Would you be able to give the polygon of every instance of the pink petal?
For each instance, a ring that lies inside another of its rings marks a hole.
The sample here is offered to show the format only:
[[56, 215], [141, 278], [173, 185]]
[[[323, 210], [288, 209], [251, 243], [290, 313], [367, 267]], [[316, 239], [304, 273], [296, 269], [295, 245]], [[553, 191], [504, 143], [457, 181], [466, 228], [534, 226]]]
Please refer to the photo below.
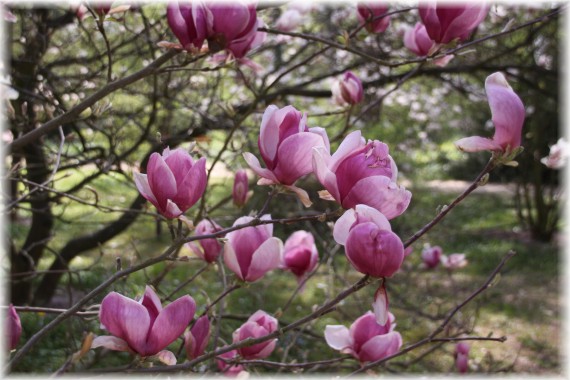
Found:
[[148, 337], [146, 355], [152, 355], [165, 348], [182, 334], [194, 316], [196, 306], [194, 300], [189, 295], [185, 295], [171, 303], [161, 311], [156, 319]]
[[340, 202], [340, 195], [339, 193], [336, 175], [333, 171], [331, 171], [328, 165], [332, 159], [326, 149], [322, 147], [313, 148], [313, 170], [319, 181], [321, 183], [334, 199]]
[[183, 214], [183, 212], [172, 200], [168, 199], [166, 204], [166, 208], [162, 213], [164, 216], [171, 219], [176, 218]]
[[146, 338], [150, 328], [150, 318], [147, 309], [141, 304], [133, 300], [115, 292], [111, 292], [102, 301], [99, 312], [101, 324], [113, 335], [126, 341], [132, 349], [141, 354], [145, 354]]
[[359, 358], [361, 362], [374, 361], [393, 355], [399, 350], [402, 344], [402, 339], [400, 333], [396, 332], [390, 332], [383, 335], [378, 335], [372, 338], [363, 344], [359, 353]]
[[446, 28], [444, 36], [443, 35], [441, 43], [446, 43], [458, 37], [462, 39], [466, 39], [473, 29], [474, 29], [481, 23], [488, 13], [489, 9], [487, 5], [480, 3], [470, 5], [466, 5], [460, 16], [454, 18]]
[[311, 127], [313, 128], [309, 128], [309, 132], [317, 134], [321, 136], [323, 140], [324, 144], [325, 147], [328, 152], [330, 152], [330, 144], [329, 139], [327, 134], [326, 129], [319, 127]]
[[388, 321], [388, 309], [389, 305], [388, 296], [386, 290], [384, 282], [377, 290], [374, 297], [374, 301], [372, 305], [376, 319], [376, 322], [381, 325], [385, 325]]
[[177, 186], [174, 174], [172, 172], [165, 162], [162, 156], [157, 153], [153, 153], [150, 158], [147, 168], [147, 177], [149, 185], [159, 205], [159, 209], [164, 210], [168, 199], [172, 199], [177, 193]]
[[467, 152], [475, 152], [487, 150], [492, 151], [501, 151], [503, 148], [496, 142], [490, 139], [476, 136], [469, 137], [463, 138], [455, 142], [456, 147], [462, 151]]
[[350, 209], [345, 211], [341, 217], [335, 222], [333, 230], [333, 237], [336, 242], [341, 245], [345, 245], [350, 229], [356, 221], [356, 214], [354, 209]]
[[184, 177], [184, 178], [178, 185], [178, 192], [172, 199], [174, 203], [176, 203], [181, 210], [186, 211], [200, 199], [204, 192], [207, 184], [207, 177], [205, 165], [206, 165], [206, 161], [205, 157], [202, 157], [191, 167]]
[[334, 173], [338, 165], [345, 157], [349, 155], [355, 150], [360, 148], [366, 144], [365, 139], [361, 135], [361, 131], [354, 131], [345, 137], [345, 138], [338, 147], [337, 151], [333, 154], [328, 166]]
[[241, 273], [241, 269], [234, 250], [229, 240], [224, 247], [224, 262], [227, 267], [238, 276], [241, 280], [245, 280], [245, 276]]
[[134, 176], [135, 184], [138, 190], [143, 197], [149, 201], [156, 207], [158, 207], [158, 202], [155, 197], [150, 188], [148, 181], [147, 175], [136, 172], [135, 171]]
[[353, 343], [351, 337], [350, 337], [348, 328], [342, 325], [327, 325], [325, 328], [324, 336], [327, 343], [330, 347], [336, 350], [342, 350], [351, 347]]
[[283, 245], [282, 241], [276, 237], [271, 237], [262, 244], [254, 253], [245, 280], [252, 283], [262, 277], [267, 272], [278, 267], [282, 253]]
[[147, 285], [143, 297], [140, 302], [147, 310], [151, 319], [150, 325], [152, 325], [160, 312], [161, 312], [162, 306], [159, 298], [151, 287]]
[[126, 341], [120, 338], [113, 336], [98, 336], [92, 341], [91, 350], [99, 347], [103, 347], [111, 350], [118, 351], [131, 351]]
[[[282, 121], [285, 116], [285, 113], [274, 114], [280, 110], [277, 106], [273, 105], [268, 106], [263, 115], [260, 129], [259, 144], [260, 151], [263, 157], [272, 161], [273, 161], [276, 155], [279, 141], [279, 128], [276, 128]], [[275, 119], [273, 119], [275, 114]]]
[[289, 186], [284, 186], [284, 187], [293, 192], [294, 192], [305, 207], [310, 207], [312, 204], [307, 192], [303, 189], [300, 188], [296, 186], [291, 185]]
[[402, 214], [407, 208], [411, 199], [411, 193], [403, 187], [398, 185], [387, 177], [383, 176], [371, 176], [360, 180], [353, 187], [342, 202], [342, 206], [346, 208], [354, 207], [359, 204], [364, 204], [378, 210], [389, 220]]
[[163, 351], [158, 352], [155, 356], [159, 361], [167, 365], [175, 365], [177, 362], [175, 355], [170, 351], [166, 350], [161, 350]]
[[255, 173], [262, 177], [270, 180], [275, 183], [279, 182], [273, 173], [273, 172], [268, 169], [261, 167], [258, 159], [251, 152], [245, 152], [242, 154], [246, 162]]
[[276, 159], [277, 163], [273, 172], [282, 184], [289, 185], [293, 184], [296, 180], [312, 171], [312, 148], [320, 146], [326, 147], [321, 135], [309, 132], [301, 132], [287, 137], [279, 146]]

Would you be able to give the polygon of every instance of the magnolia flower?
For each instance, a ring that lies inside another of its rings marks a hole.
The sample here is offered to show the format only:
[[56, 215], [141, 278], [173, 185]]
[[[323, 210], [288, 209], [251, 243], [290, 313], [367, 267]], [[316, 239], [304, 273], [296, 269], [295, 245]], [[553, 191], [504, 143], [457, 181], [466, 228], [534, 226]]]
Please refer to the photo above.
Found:
[[433, 40], [438, 43], [446, 44], [457, 38], [464, 40], [468, 38], [473, 30], [482, 22], [489, 12], [489, 6], [481, 2], [466, 3], [453, 5], [434, 2], [420, 3], [419, 9], [419, 13], [428, 35]]
[[493, 123], [495, 127], [495, 133], [492, 139], [476, 136], [464, 138], [455, 142], [455, 144], [460, 150], [468, 152], [475, 152], [485, 150], [510, 153], [520, 146], [521, 140], [522, 129], [525, 117], [525, 109], [523, 103], [509, 85], [502, 73], [497, 72], [487, 77], [485, 83], [485, 87], [489, 103], [491, 110]]
[[135, 184], [141, 195], [153, 204], [165, 218], [177, 218], [197, 202], [202, 195], [206, 187], [207, 180], [204, 156], [195, 162], [189, 154], [182, 149], [176, 149], [172, 151], [167, 147], [161, 155], [155, 152], [151, 155], [147, 167], [147, 174], [134, 173]]
[[[390, 23], [390, 18], [389, 16], [378, 18], [376, 18], [388, 12], [388, 6], [380, 2], [358, 2], [357, 5], [357, 14], [360, 24], [366, 24], [365, 27], [369, 33], [380, 33], [385, 31], [388, 27]], [[372, 18], [376, 20], [367, 21]]]
[[326, 342], [330, 347], [343, 353], [352, 355], [362, 363], [376, 361], [394, 354], [399, 350], [402, 344], [402, 340], [401, 335], [397, 332], [393, 331], [395, 327], [394, 321], [394, 317], [390, 312], [387, 323], [383, 325], [378, 324], [374, 315], [372, 312], [368, 312], [356, 320], [349, 329], [342, 325], [327, 325], [324, 333]]
[[465, 254], [463, 254], [455, 253], [448, 256], [444, 255], [441, 255], [440, 261], [444, 267], [451, 270], [458, 269], [464, 267], [468, 264], [468, 262], [465, 258]]
[[10, 304], [8, 308], [8, 315], [6, 321], [6, 330], [7, 339], [9, 343], [10, 350], [16, 349], [20, 339], [22, 331], [22, 328], [20, 319], [13, 304]]
[[197, 320], [191, 329], [184, 334], [185, 341], [184, 345], [188, 359], [191, 360], [196, 358], [200, 356], [204, 353], [210, 337], [210, 323], [208, 318], [205, 314]]
[[462, 373], [466, 373], [468, 370], [468, 363], [470, 347], [468, 343], [464, 342], [461, 342], [456, 345], [455, 358], [455, 362], [458, 372]]
[[[226, 236], [227, 242], [224, 248], [224, 261], [227, 267], [235, 273], [242, 281], [253, 282], [263, 277], [265, 273], [279, 266], [283, 244], [280, 239], [273, 237], [273, 224], [263, 224], [253, 227], [247, 227], [230, 232]], [[234, 226], [247, 223], [254, 219], [253, 217], [246, 216], [238, 218], [234, 223]], [[264, 220], [271, 220], [271, 215], [264, 215], [259, 219]]]
[[257, 18], [255, 3], [234, 2], [230, 3], [206, 2], [196, 1], [189, 3], [181, 3], [176, 1], [168, 4], [167, 9], [167, 18], [169, 26], [179, 41], [181, 49], [190, 50], [199, 50], [206, 39], [211, 51], [228, 50], [235, 58], [241, 58], [256, 45], [265, 33], [258, 33], [257, 29], [262, 21]]
[[349, 104], [353, 105], [361, 102], [363, 98], [363, 87], [361, 82], [359, 78], [351, 72], [349, 71], [344, 73], [343, 78], [334, 82], [331, 91], [332, 91], [333, 99], [338, 105], [342, 105]]
[[291, 8], [284, 11], [280, 16], [275, 23], [275, 28], [281, 31], [290, 32], [300, 26], [304, 22], [304, 17], [298, 9]]
[[550, 149], [549, 155], [545, 157], [540, 160], [543, 164], [549, 168], [554, 169], [559, 169], [563, 168], [566, 164], [570, 155], [570, 144], [563, 138], [559, 138], [556, 144], [552, 145]]
[[321, 184], [325, 187], [326, 192], [321, 192], [321, 197], [330, 200], [336, 200], [346, 209], [354, 207], [358, 204], [363, 204], [377, 209], [389, 219], [393, 218], [403, 213], [408, 206], [411, 198], [411, 193], [404, 188], [396, 184], [398, 170], [391, 156], [387, 145], [377, 140], [365, 142], [360, 131], [354, 131], [345, 138], [335, 153], [331, 156], [325, 148], [317, 147], [313, 149], [313, 165], [314, 171]]
[[[275, 332], [278, 328], [278, 320], [261, 310], [260, 310], [255, 313], [239, 328], [233, 333], [233, 344], [249, 338], [259, 338]], [[238, 353], [245, 359], [262, 359], [267, 357], [274, 351], [277, 339], [273, 339], [253, 345], [241, 347], [237, 349]]]
[[441, 246], [427, 246], [421, 253], [422, 260], [426, 268], [431, 269], [435, 268], [440, 262], [443, 252]]
[[239, 207], [243, 207], [247, 202], [254, 192], [249, 192], [249, 186], [248, 177], [246, 171], [241, 169], [236, 172], [232, 192], [232, 196], [234, 204]]
[[94, 339], [91, 348], [104, 347], [111, 350], [132, 352], [144, 357], [156, 355], [160, 360], [169, 365], [176, 364], [176, 358], [173, 353], [164, 349], [182, 334], [194, 316], [196, 306], [192, 297], [186, 295], [174, 301], [163, 309], [159, 298], [151, 288], [147, 285], [144, 295], [138, 302], [115, 292], [109, 293], [101, 303], [99, 315], [101, 326], [112, 334], [112, 336], [99, 336]]
[[352, 266], [359, 272], [376, 277], [390, 277], [399, 269], [402, 264], [404, 256], [404, 248], [400, 238], [391, 231], [390, 223], [382, 213], [375, 209], [365, 205], [358, 205], [353, 209], [348, 210], [336, 221], [332, 236], [338, 244], [345, 245], [345, 253]]
[[295, 232], [286, 240], [283, 251], [283, 258], [282, 267], [291, 271], [297, 278], [299, 282], [309, 273], [315, 269], [318, 263], [318, 253], [313, 236], [310, 232], [300, 230]]
[[[209, 263], [215, 262], [223, 248], [222, 244], [215, 238], [211, 238], [207, 239], [202, 239], [186, 243], [186, 245], [197, 257]], [[205, 219], [200, 221], [196, 227], [195, 236], [208, 235], [222, 230], [221, 226], [214, 222]]]
[[267, 168], [262, 168], [257, 158], [252, 153], [246, 152], [242, 155], [253, 171], [262, 177], [257, 183], [261, 185], [281, 184], [296, 193], [307, 207], [311, 204], [306, 192], [293, 185], [298, 179], [312, 172], [312, 165], [311, 156], [313, 147], [322, 147], [326, 152], [330, 149], [328, 137], [325, 130], [317, 127], [309, 129], [306, 125], [307, 116], [302, 114], [292, 106], [287, 106], [281, 109], [271, 104], [265, 111], [262, 119], [258, 144], [262, 158]]
[[[217, 360], [218, 369], [222, 372], [229, 377], [237, 377], [240, 373], [245, 372], [242, 365], [233, 364], [233, 365], [226, 363], [224, 360], [218, 359]], [[238, 355], [237, 350], [232, 350], [219, 355], [218, 358], [229, 359], [227, 360], [234, 359]]]
[[404, 45], [411, 51], [418, 56], [427, 56], [430, 51], [435, 43], [428, 35], [424, 24], [417, 22], [413, 28], [407, 28], [404, 35]]

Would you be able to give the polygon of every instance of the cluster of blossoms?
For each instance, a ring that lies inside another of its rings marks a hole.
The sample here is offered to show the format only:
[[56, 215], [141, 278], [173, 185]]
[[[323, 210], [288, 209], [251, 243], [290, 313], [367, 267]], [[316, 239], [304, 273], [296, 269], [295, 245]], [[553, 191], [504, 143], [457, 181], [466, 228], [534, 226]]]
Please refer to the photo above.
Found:
[[467, 261], [464, 254], [460, 253], [455, 253], [448, 255], [444, 255], [441, 246], [432, 246], [427, 245], [422, 251], [421, 256], [423, 264], [426, 269], [434, 269], [441, 263], [444, 268], [451, 270], [458, 269], [463, 267], [467, 265]]

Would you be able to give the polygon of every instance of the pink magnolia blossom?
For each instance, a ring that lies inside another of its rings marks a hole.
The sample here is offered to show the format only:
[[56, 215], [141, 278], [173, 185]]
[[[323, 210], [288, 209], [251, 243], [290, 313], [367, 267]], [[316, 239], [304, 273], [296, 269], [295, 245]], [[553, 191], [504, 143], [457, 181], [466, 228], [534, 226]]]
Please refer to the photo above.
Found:
[[[242, 365], [232, 364], [227, 363], [223, 360], [217, 358], [217, 365], [219, 370], [229, 377], [234, 377], [238, 376], [241, 372], [245, 372]], [[220, 354], [218, 357], [225, 359], [234, 359], [238, 354], [237, 350], [233, 350]]]
[[309, 232], [301, 230], [295, 232], [286, 240], [283, 251], [283, 261], [282, 265], [284, 269], [287, 269], [297, 276], [298, 281], [302, 280], [304, 276], [313, 271], [316, 267], [318, 263], [318, 252], [314, 240], [313, 235]]
[[[358, 14], [357, 14], [360, 24], [366, 24], [365, 28], [371, 33], [380, 33], [385, 31], [388, 27], [390, 23], [390, 16], [375, 19], [376, 18], [388, 12], [388, 6], [380, 2], [369, 2], [361, 2], [357, 3], [357, 8]], [[371, 18], [376, 20], [371, 21], [367, 21]]]
[[313, 149], [313, 166], [316, 176], [327, 191], [321, 197], [339, 202], [345, 210], [354, 207], [358, 204], [363, 204], [377, 209], [389, 219], [393, 218], [403, 213], [408, 206], [411, 199], [411, 193], [404, 188], [396, 184], [398, 170], [391, 156], [387, 145], [377, 140], [365, 142], [360, 131], [354, 131], [347, 136], [340, 145], [335, 153], [331, 156], [326, 149], [319, 147]]
[[205, 189], [207, 180], [204, 156], [195, 162], [185, 150], [179, 148], [172, 151], [167, 147], [161, 155], [155, 152], [151, 155], [147, 167], [147, 174], [134, 173], [135, 184], [141, 195], [153, 204], [165, 218], [176, 218], [182, 214], [198, 201]]
[[185, 341], [184, 345], [188, 359], [191, 360], [196, 358], [200, 356], [204, 353], [209, 341], [210, 335], [210, 323], [208, 318], [205, 314], [197, 320], [191, 329], [184, 334]]
[[[242, 281], [253, 282], [261, 278], [269, 271], [279, 266], [283, 245], [282, 241], [276, 237], [272, 237], [273, 233], [273, 224], [263, 224], [253, 227], [247, 227], [230, 232], [226, 235], [227, 241], [224, 248], [224, 261], [227, 267], [235, 273]], [[234, 223], [234, 226], [247, 223], [254, 219], [253, 217], [246, 216], [238, 218]], [[259, 219], [264, 220], [271, 220], [271, 215], [264, 215]]]
[[429, 246], [423, 249], [421, 256], [423, 263], [426, 268], [431, 269], [437, 267], [440, 262], [443, 252], [441, 246]]
[[385, 325], [389, 320], [390, 315], [389, 310], [389, 301], [387, 292], [384, 280], [375, 293], [374, 297], [374, 301], [372, 305], [373, 310], [377, 323], [381, 325]]
[[360, 79], [355, 75], [349, 71], [344, 73], [343, 78], [334, 82], [331, 91], [332, 91], [333, 99], [338, 105], [342, 105], [349, 104], [353, 105], [361, 102], [363, 98], [363, 87]]
[[375, 361], [393, 355], [399, 350], [402, 345], [402, 339], [400, 334], [395, 331], [394, 317], [390, 312], [387, 323], [383, 325], [378, 324], [374, 315], [372, 312], [367, 312], [353, 323], [349, 329], [342, 325], [327, 325], [324, 333], [326, 342], [330, 347], [343, 353], [352, 355], [362, 363]]
[[464, 267], [468, 264], [468, 262], [465, 257], [465, 254], [464, 254], [455, 253], [448, 256], [442, 254], [440, 259], [443, 266], [448, 269], [452, 270], [457, 269]]
[[468, 152], [475, 152], [485, 150], [507, 153], [511, 152], [520, 146], [521, 140], [522, 129], [525, 118], [525, 109], [521, 100], [509, 85], [502, 73], [498, 72], [487, 77], [485, 84], [486, 91], [492, 115], [492, 120], [495, 127], [495, 133], [492, 139], [476, 136], [464, 138], [455, 142], [455, 144], [460, 150]]
[[470, 347], [468, 343], [464, 342], [461, 342], [456, 345], [455, 356], [455, 362], [458, 372], [462, 373], [466, 373], [468, 370], [468, 363]]
[[[278, 328], [278, 320], [261, 310], [260, 310], [251, 315], [244, 324], [233, 333], [233, 344], [249, 338], [259, 338], [275, 332]], [[262, 359], [267, 357], [272, 353], [275, 348], [277, 339], [273, 339], [253, 345], [238, 348], [238, 352], [244, 359]]]
[[134, 352], [143, 357], [156, 355], [162, 361], [169, 365], [176, 364], [176, 358], [173, 353], [164, 349], [182, 334], [194, 316], [196, 306], [193, 298], [188, 295], [183, 296], [171, 303], [163, 309], [159, 298], [151, 288], [147, 285], [144, 295], [138, 302], [115, 292], [109, 293], [102, 301], [99, 314], [101, 326], [110, 332], [113, 336], [99, 336], [94, 339], [91, 348], [103, 347], [113, 350]]
[[6, 325], [6, 330], [7, 339], [9, 343], [10, 350], [16, 349], [20, 339], [22, 331], [22, 328], [20, 319], [13, 304], [10, 304], [8, 308], [8, 315], [6, 321], [7, 327]]
[[358, 205], [353, 209], [347, 210], [336, 222], [333, 232], [333, 236], [336, 242], [345, 246], [345, 253], [350, 262], [357, 271], [376, 277], [390, 277], [401, 267], [404, 257], [404, 248], [400, 238], [391, 231], [390, 223], [382, 213], [375, 209], [365, 205]]
[[419, 7], [419, 13], [423, 23], [430, 38], [438, 43], [446, 44], [457, 38], [461, 40], [467, 39], [475, 28], [482, 22], [489, 12], [489, 5], [479, 2], [459, 4], [447, 4], [431, 1], [432, 2], [421, 3]]
[[233, 203], [239, 207], [243, 207], [251, 196], [253, 194], [249, 192], [249, 185], [247, 173], [242, 168], [236, 172], [233, 187], [232, 193]]
[[559, 138], [556, 144], [555, 144], [550, 147], [549, 156], [544, 157], [539, 161], [549, 168], [554, 169], [560, 169], [564, 167], [570, 157], [570, 144], [563, 138]]
[[426, 30], [425, 25], [418, 22], [413, 28], [407, 28], [404, 35], [404, 45], [411, 51], [418, 56], [427, 56], [430, 51], [435, 43], [428, 35]]
[[[186, 243], [186, 246], [199, 258], [209, 263], [215, 262], [223, 248], [222, 244], [215, 238], [210, 238], [206, 239], [202, 239]], [[208, 235], [222, 230], [221, 226], [214, 222], [205, 219], [200, 221], [196, 227], [195, 236]]]
[[311, 205], [307, 193], [303, 190], [293, 185], [298, 179], [312, 172], [311, 156], [313, 147], [322, 147], [327, 153], [330, 148], [328, 137], [325, 130], [317, 127], [309, 129], [306, 124], [307, 117], [290, 105], [280, 109], [274, 105], [270, 105], [263, 114], [258, 142], [259, 149], [266, 168], [262, 168], [257, 158], [252, 153], [246, 152], [242, 155], [253, 171], [262, 177], [257, 184], [263, 185], [280, 184], [297, 193], [306, 206]]
[[190, 3], [183, 3], [176, 1], [167, 4], [167, 18], [169, 26], [179, 41], [183, 50], [199, 50], [206, 39], [211, 51], [228, 50], [235, 58], [241, 58], [256, 45], [260, 37], [257, 31], [260, 21], [257, 17], [255, 4], [236, 1], [231, 3], [226, 3], [194, 1]]

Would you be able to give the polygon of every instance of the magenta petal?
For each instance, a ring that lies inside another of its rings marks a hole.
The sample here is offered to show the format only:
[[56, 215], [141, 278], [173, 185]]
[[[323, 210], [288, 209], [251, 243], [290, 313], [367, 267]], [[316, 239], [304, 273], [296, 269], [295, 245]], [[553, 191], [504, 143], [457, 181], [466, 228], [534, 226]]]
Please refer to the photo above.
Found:
[[178, 192], [172, 200], [184, 212], [196, 203], [204, 193], [207, 183], [206, 168], [205, 170], [206, 161], [205, 157], [202, 157], [189, 169], [184, 178], [178, 185]]
[[277, 153], [277, 149], [279, 141], [279, 129], [275, 127], [275, 124], [280, 123], [285, 115], [283, 114], [278, 114], [280, 120], [275, 120], [277, 112], [279, 112], [279, 108], [274, 105], [268, 106], [263, 115], [260, 130], [260, 134], [258, 143], [261, 154], [265, 162], [273, 162], [274, 159]]
[[148, 181], [147, 175], [135, 172], [134, 175], [135, 184], [138, 190], [143, 197], [149, 201], [156, 207], [158, 207], [158, 202], [155, 197], [150, 188]]
[[176, 183], [179, 184], [183, 182], [185, 176], [194, 164], [194, 162], [190, 155], [184, 150], [180, 148], [170, 151], [167, 155], [163, 153], [163, 157], [165, 162], [168, 166], [174, 175], [176, 180]]
[[359, 358], [361, 362], [375, 361], [395, 354], [400, 348], [402, 344], [402, 340], [401, 335], [397, 332], [392, 332], [382, 335], [378, 335], [372, 338], [363, 344], [359, 353]]
[[490, 139], [477, 136], [473, 136], [471, 137], [463, 138], [455, 142], [456, 147], [462, 151], [467, 152], [475, 152], [487, 150], [490, 151], [501, 151], [503, 147], [496, 142]]
[[274, 174], [270, 170], [261, 167], [259, 161], [253, 154], [248, 152], [245, 152], [242, 154], [246, 162], [254, 172], [260, 176], [260, 177], [268, 179], [275, 183], [278, 183], [278, 181]]
[[133, 300], [123, 296], [115, 292], [111, 292], [102, 301], [99, 312], [101, 324], [113, 335], [126, 341], [132, 349], [141, 354], [145, 354], [146, 339], [150, 326], [150, 318], [147, 310], [144, 306]]
[[265, 273], [279, 266], [283, 244], [281, 240], [272, 236], [264, 242], [253, 254], [251, 262], [245, 280], [249, 282], [253, 282], [264, 276]]
[[367, 144], [362, 136], [360, 131], [355, 131], [347, 135], [341, 143], [336, 151], [332, 156], [331, 160], [328, 162], [329, 170], [336, 171], [338, 164], [345, 158], [353, 153], [357, 149], [362, 147]]
[[343, 200], [341, 205], [345, 208], [349, 208], [354, 207], [359, 204], [363, 204], [376, 209], [382, 213], [389, 220], [401, 215], [407, 208], [411, 199], [411, 193], [403, 187], [399, 186], [387, 177], [383, 176], [374, 176], [365, 178], [357, 182]]
[[227, 267], [233, 272], [242, 280], [245, 280], [245, 277], [241, 270], [235, 251], [231, 245], [229, 241], [224, 245], [224, 262]]
[[326, 147], [321, 135], [309, 132], [301, 132], [287, 137], [279, 146], [276, 159], [277, 163], [274, 172], [276, 176], [282, 184], [289, 185], [293, 184], [296, 180], [312, 171], [312, 148], [320, 146]]
[[145, 355], [154, 355], [165, 348], [182, 334], [194, 316], [196, 306], [194, 300], [188, 294], [171, 303], [162, 310], [156, 319], [148, 337], [148, 342]]
[[174, 174], [172, 172], [165, 162], [162, 156], [157, 153], [153, 153], [150, 158], [147, 168], [147, 178], [151, 190], [157, 200], [159, 207], [159, 211], [164, 211], [166, 208], [168, 199], [172, 199], [177, 193], [177, 186]]
[[159, 298], [151, 287], [147, 285], [145, 289], [145, 292], [141, 300], [141, 304], [146, 308], [149, 314], [150, 318], [150, 325], [152, 326], [155, 320], [162, 309], [162, 306]]

